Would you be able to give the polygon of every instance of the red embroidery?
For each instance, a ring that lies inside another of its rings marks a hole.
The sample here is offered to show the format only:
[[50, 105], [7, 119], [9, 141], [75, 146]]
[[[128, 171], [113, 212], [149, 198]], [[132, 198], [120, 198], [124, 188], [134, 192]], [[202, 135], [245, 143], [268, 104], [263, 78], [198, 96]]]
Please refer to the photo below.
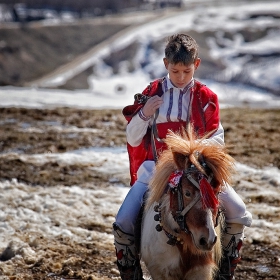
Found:
[[117, 252], [116, 256], [117, 254], [117, 259], [120, 260], [123, 258], [123, 251], [125, 250], [122, 249], [118, 252]]

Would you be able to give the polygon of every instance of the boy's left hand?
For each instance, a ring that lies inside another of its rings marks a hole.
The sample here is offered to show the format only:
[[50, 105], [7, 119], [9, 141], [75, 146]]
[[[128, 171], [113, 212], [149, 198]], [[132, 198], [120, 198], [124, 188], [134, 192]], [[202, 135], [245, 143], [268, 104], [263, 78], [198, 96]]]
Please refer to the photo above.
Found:
[[156, 111], [163, 103], [163, 99], [160, 97], [156, 95], [148, 99], [146, 103], [142, 109], [142, 111], [145, 117], [151, 117]]

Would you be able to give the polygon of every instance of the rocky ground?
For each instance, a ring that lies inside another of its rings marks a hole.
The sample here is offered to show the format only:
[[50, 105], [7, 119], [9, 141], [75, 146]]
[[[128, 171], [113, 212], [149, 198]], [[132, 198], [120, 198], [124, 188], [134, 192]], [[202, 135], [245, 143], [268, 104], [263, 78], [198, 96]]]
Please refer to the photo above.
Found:
[[[0, 153], [11, 153], [10, 157], [0, 157], [0, 181], [16, 179], [29, 185], [54, 186], [61, 184], [70, 186], [77, 184], [81, 186], [90, 183], [98, 184], [101, 188], [109, 185], [108, 178], [92, 171], [74, 165], [60, 166], [54, 163], [48, 163], [39, 166], [31, 163], [26, 164], [13, 154], [58, 153], [86, 147], [99, 146], [108, 147], [125, 145], [125, 121], [121, 114], [120, 110], [89, 110], [65, 108], [53, 109], [38, 109], [0, 108]], [[81, 244], [77, 244], [69, 239], [60, 239], [46, 240], [42, 237], [31, 245], [44, 252], [44, 257], [34, 263], [16, 267], [16, 274], [8, 278], [4, 278], [5, 271], [0, 272], [0, 279], [52, 279], [60, 280], [71, 279], [112, 279], [118, 276], [114, 259], [114, 250], [112, 246], [105, 246], [98, 242], [85, 242]], [[275, 166], [280, 167], [280, 148], [279, 144], [280, 124], [280, 110], [268, 110], [240, 108], [221, 109], [221, 116], [225, 131], [226, 140], [230, 154], [238, 161], [254, 167]], [[280, 279], [280, 249], [263, 242], [255, 242], [246, 245], [243, 250], [243, 259], [236, 273], [236, 279], [254, 280], [259, 279]], [[88, 229], [97, 231], [110, 233], [110, 229], [92, 225], [92, 229], [87, 225]], [[67, 133], [67, 127], [84, 128], [77, 133]], [[5, 261], [10, 258], [8, 252], [1, 252], [0, 261]], [[64, 126], [63, 130], [55, 129], [55, 126]], [[123, 180], [124, 184], [128, 185], [128, 178]], [[23, 238], [30, 239], [29, 233]], [[238, 192], [238, 181], [236, 187]]]

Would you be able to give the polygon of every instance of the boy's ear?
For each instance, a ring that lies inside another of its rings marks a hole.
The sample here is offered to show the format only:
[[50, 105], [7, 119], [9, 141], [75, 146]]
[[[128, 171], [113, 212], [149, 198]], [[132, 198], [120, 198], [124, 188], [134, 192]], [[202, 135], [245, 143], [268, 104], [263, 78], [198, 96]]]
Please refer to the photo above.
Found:
[[199, 66], [201, 62], [201, 59], [199, 58], [197, 58], [194, 63], [195, 69], [196, 71]]
[[166, 69], [168, 69], [168, 63], [169, 65], [167, 58], [163, 58], [163, 61]]

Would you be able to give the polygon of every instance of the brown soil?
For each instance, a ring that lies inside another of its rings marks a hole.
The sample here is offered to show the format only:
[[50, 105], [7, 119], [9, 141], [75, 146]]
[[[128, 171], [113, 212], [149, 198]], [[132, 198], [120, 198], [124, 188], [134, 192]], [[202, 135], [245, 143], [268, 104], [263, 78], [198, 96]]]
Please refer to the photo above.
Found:
[[[121, 114], [120, 110], [87, 110], [66, 108], [52, 109], [36, 109], [0, 108], [0, 153], [32, 154], [50, 152], [63, 152], [86, 147], [99, 146], [120, 146], [125, 145], [125, 121]], [[36, 250], [42, 250], [46, 252], [45, 257], [33, 265], [16, 268], [16, 275], [6, 279], [111, 279], [117, 276], [113, 247], [100, 247], [99, 242], [75, 244], [70, 239], [56, 240], [46, 240], [42, 237], [36, 246]], [[279, 143], [280, 127], [280, 110], [259, 110], [243, 108], [221, 109], [221, 116], [229, 152], [239, 161], [255, 167], [261, 167], [274, 165], [280, 168], [280, 147]], [[108, 179], [91, 170], [71, 165], [59, 166], [55, 164], [47, 164], [39, 166], [22, 162], [11, 154], [11, 157], [0, 157], [0, 180], [11, 180], [16, 177], [20, 181], [33, 185], [52, 186], [63, 183], [70, 186], [76, 184], [82, 185], [90, 183], [98, 183], [101, 188], [109, 185]], [[280, 279], [279, 248], [272, 248], [269, 243], [254, 243], [245, 245], [243, 252], [243, 259], [236, 272], [236, 279], [254, 280], [259, 279]], [[66, 127], [91, 128], [95, 130], [78, 132], [74, 135], [63, 130], [55, 130], [54, 125]], [[107, 229], [94, 227], [94, 230], [111, 232]], [[262, 267], [268, 268], [269, 272], [263, 272]], [[30, 233], [27, 233], [26, 239], [30, 238]], [[124, 179], [123, 183], [128, 184], [128, 180]], [[70, 258], [71, 262], [64, 261]], [[97, 278], [92, 274], [101, 276]], [[0, 275], [6, 274], [0, 271]]]

